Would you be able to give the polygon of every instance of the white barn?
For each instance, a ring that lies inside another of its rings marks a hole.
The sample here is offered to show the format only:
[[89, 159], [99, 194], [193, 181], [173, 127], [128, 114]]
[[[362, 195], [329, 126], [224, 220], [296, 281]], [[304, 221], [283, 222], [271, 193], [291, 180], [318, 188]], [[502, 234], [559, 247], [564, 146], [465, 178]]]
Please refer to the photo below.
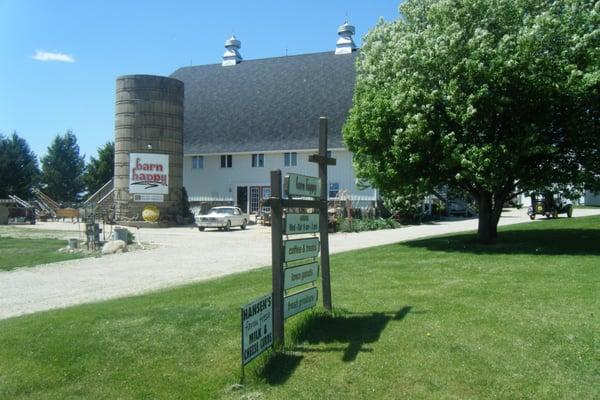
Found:
[[226, 51], [221, 64], [184, 67], [174, 72], [171, 77], [183, 81], [185, 86], [183, 182], [191, 202], [232, 202], [251, 214], [258, 212], [260, 199], [269, 196], [270, 171], [276, 169], [308, 175], [317, 175], [317, 165], [308, 161], [308, 155], [317, 152], [319, 117], [326, 116], [329, 120], [329, 148], [338, 165], [329, 167], [329, 199], [335, 199], [341, 189], [348, 191], [355, 206], [370, 206], [378, 198], [376, 189], [359, 187], [352, 165], [352, 154], [344, 147], [341, 130], [351, 105], [355, 80], [355, 60], [357, 53], [352, 37], [355, 28], [346, 23], [337, 30], [340, 36], [335, 51], [246, 61], [242, 61], [239, 51], [241, 44], [234, 36], [226, 42]]
[[596, 193], [589, 191], [585, 191], [583, 204], [587, 206], [600, 206], [600, 192]]

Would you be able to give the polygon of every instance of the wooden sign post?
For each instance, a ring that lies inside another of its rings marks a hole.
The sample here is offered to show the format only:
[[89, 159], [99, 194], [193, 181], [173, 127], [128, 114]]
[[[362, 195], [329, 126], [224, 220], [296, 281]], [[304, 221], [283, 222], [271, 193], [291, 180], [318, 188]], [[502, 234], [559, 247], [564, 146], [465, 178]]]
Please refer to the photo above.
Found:
[[319, 174], [319, 178], [321, 182], [321, 200], [319, 209], [320, 219], [321, 261], [322, 277], [323, 305], [328, 311], [332, 311], [332, 305], [330, 279], [329, 256], [328, 227], [328, 208], [327, 204], [328, 194], [328, 188], [327, 169], [328, 165], [336, 165], [336, 160], [327, 156], [328, 119], [321, 116], [319, 128], [319, 145], [318, 154], [309, 156], [309, 161], [318, 164]]
[[[318, 154], [310, 155], [308, 160], [318, 164], [319, 178], [289, 173], [285, 178], [285, 199], [282, 195], [282, 175], [280, 170], [271, 171], [271, 196], [264, 204], [271, 207], [272, 261], [273, 325], [274, 347], [281, 348], [284, 343], [284, 319], [316, 305], [318, 291], [314, 285], [319, 269], [317, 260], [320, 256], [322, 279], [323, 307], [331, 312], [332, 307], [329, 262], [327, 198], [328, 194], [327, 165], [336, 165], [336, 160], [327, 156], [327, 118], [321, 116], [319, 130], [319, 145]], [[319, 209], [318, 215], [289, 213], [284, 226], [283, 212], [286, 208]], [[300, 239], [286, 240], [284, 246], [283, 235], [308, 234], [319, 232], [319, 237]], [[305, 284], [313, 284], [313, 287], [285, 296], [285, 290]], [[296, 285], [283, 280], [286, 275], [300, 282]], [[310, 264], [306, 264], [305, 260], [310, 260]], [[284, 272], [284, 264], [287, 268]]]
[[282, 189], [282, 179], [281, 170], [275, 170], [271, 172], [271, 198], [267, 200], [267, 205], [271, 207], [271, 226], [272, 248], [272, 282], [273, 304], [273, 328], [274, 344], [275, 348], [281, 348], [284, 343], [284, 332], [283, 303], [284, 299], [283, 278], [283, 265], [284, 259], [283, 254], [283, 226]]

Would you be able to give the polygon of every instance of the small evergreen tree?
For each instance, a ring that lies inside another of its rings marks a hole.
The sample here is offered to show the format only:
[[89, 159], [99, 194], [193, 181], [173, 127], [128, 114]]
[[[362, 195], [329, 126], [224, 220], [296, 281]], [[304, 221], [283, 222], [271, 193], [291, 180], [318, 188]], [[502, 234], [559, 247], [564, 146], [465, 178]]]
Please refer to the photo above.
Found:
[[180, 213], [184, 220], [193, 220], [193, 214], [190, 208], [190, 205], [188, 196], [187, 191], [185, 187], [182, 187], [182, 194], [180, 202]]
[[86, 165], [85, 173], [83, 178], [89, 195], [93, 194], [111, 179], [114, 177], [114, 142], [108, 142], [102, 147], [98, 148], [98, 158], [91, 157], [90, 162]]
[[9, 195], [16, 195], [21, 198], [28, 199], [32, 187], [38, 182], [40, 174], [36, 155], [30, 148], [26, 141], [15, 133], [5, 138], [0, 134], [0, 198], [5, 198]]
[[76, 137], [69, 129], [63, 136], [57, 134], [48, 148], [48, 152], [46, 156], [42, 158], [42, 182], [47, 186], [44, 190], [48, 195], [58, 201], [69, 202], [74, 202], [78, 201], [85, 187], [83, 179], [83, 173], [85, 168], [84, 157], [80, 155], [80, 151]]

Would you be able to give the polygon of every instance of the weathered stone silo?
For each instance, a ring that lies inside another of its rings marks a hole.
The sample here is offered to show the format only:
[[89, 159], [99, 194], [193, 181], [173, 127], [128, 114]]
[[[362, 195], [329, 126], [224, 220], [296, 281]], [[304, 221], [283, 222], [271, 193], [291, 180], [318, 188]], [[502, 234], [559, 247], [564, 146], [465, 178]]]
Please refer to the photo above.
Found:
[[145, 206], [152, 204], [160, 209], [161, 219], [174, 221], [176, 216], [181, 214], [180, 205], [183, 180], [183, 128], [184, 86], [182, 81], [166, 77], [147, 75], [129, 75], [117, 78], [116, 87], [115, 140], [115, 179], [114, 183], [115, 215], [117, 221], [125, 221], [133, 219], [141, 220], [141, 213]]

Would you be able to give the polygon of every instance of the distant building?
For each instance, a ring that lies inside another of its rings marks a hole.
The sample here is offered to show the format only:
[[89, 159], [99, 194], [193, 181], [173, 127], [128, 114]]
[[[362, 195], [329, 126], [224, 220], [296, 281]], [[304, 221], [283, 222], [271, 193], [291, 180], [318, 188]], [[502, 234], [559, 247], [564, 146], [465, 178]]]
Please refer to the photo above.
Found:
[[587, 206], [600, 206], [600, 193], [595, 193], [588, 191], [586, 191], [584, 195], [584, 205]]
[[335, 51], [255, 60], [243, 60], [240, 52], [241, 42], [233, 36], [225, 42], [226, 50], [221, 64], [182, 67], [170, 76], [183, 82], [185, 89], [184, 112], [184, 139], [183, 182], [191, 202], [208, 202], [223, 201], [232, 202], [251, 214], [258, 211], [260, 199], [270, 195], [270, 170], [281, 169], [283, 173], [292, 172], [308, 175], [317, 175], [317, 165], [308, 161], [308, 155], [316, 152], [318, 144], [318, 120], [322, 115], [329, 118], [329, 148], [338, 165], [329, 167], [329, 199], [335, 199], [342, 188], [347, 191], [356, 206], [370, 206], [377, 198], [377, 190], [358, 187], [352, 164], [352, 153], [344, 147], [341, 130], [351, 106], [355, 81], [355, 63], [357, 52], [353, 39], [354, 27], [345, 22], [338, 30], [339, 36]]

